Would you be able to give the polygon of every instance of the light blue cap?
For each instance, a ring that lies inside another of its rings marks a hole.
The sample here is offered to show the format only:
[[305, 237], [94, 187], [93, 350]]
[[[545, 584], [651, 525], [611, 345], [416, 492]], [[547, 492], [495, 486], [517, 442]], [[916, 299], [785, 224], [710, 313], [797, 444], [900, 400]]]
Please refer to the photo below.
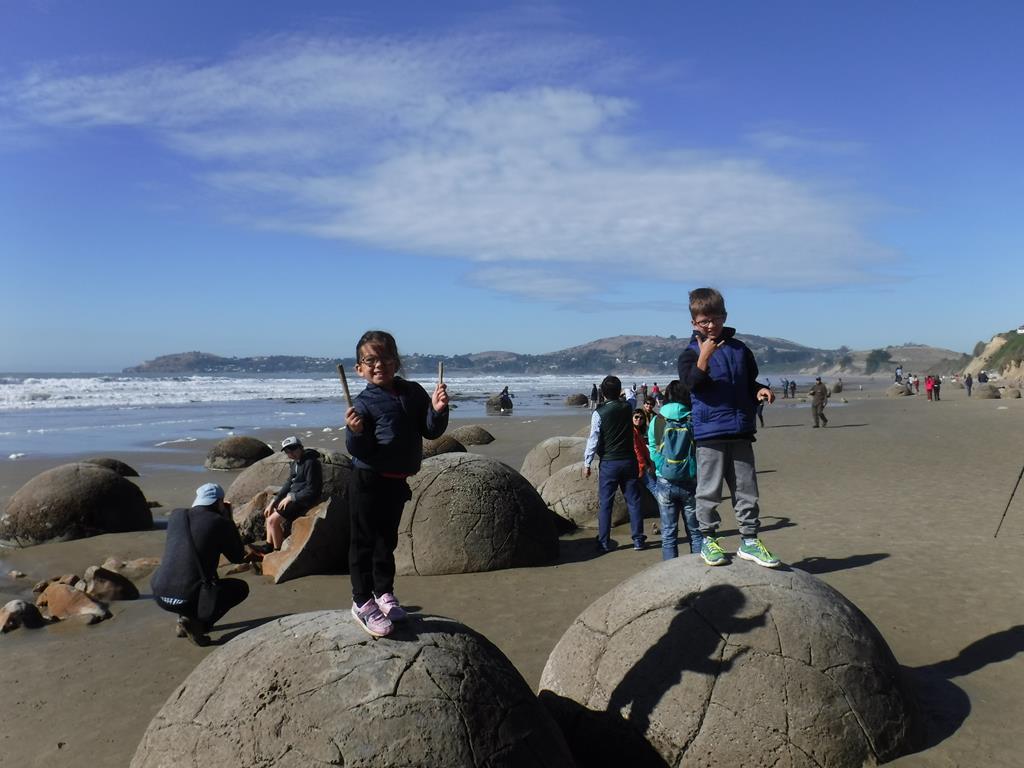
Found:
[[225, 493], [223, 489], [220, 485], [213, 483], [208, 483], [201, 486], [197, 489], [196, 496], [192, 506], [209, 506], [224, 498]]

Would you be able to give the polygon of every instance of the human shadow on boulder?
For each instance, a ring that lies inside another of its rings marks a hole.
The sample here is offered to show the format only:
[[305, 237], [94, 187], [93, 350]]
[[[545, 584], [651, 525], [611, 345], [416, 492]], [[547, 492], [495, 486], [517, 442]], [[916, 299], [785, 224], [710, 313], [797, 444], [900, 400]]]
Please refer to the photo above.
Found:
[[915, 689], [924, 720], [924, 734], [922, 750], [930, 748], [942, 742], [956, 732], [971, 712], [971, 702], [969, 697], [959, 686], [952, 682], [954, 678], [966, 676], [991, 664], [1009, 660], [1024, 650], [1024, 625], [1016, 625], [982, 638], [968, 645], [955, 657], [934, 664], [913, 668], [902, 667], [904, 675]]

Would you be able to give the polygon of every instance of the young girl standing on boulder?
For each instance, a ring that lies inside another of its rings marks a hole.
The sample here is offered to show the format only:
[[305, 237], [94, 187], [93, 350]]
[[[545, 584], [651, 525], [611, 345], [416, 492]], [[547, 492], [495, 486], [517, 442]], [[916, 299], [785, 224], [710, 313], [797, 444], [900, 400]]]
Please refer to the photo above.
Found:
[[411, 496], [407, 478], [419, 471], [422, 459], [422, 438], [437, 439], [445, 432], [449, 415], [446, 385], [439, 381], [431, 396], [418, 384], [397, 376], [401, 363], [394, 337], [385, 331], [366, 331], [357, 343], [355, 371], [368, 383], [346, 412], [346, 445], [354, 466], [348, 488], [351, 529], [349, 561], [353, 595], [352, 614], [363, 629], [373, 636], [382, 637], [392, 632], [393, 622], [405, 619], [406, 615], [394, 594], [395, 559], [399, 525], [404, 504]]

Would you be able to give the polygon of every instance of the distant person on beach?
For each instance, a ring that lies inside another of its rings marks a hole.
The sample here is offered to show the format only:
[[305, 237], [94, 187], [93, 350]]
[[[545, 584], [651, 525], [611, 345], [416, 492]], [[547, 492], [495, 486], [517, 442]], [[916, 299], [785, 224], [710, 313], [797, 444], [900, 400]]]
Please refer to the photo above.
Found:
[[661, 396], [661, 391], [657, 383], [658, 382], [654, 382], [651, 390], [651, 394], [654, 399], [656, 404], [660, 405], [662, 401]]
[[933, 393], [934, 383], [932, 375], [926, 375], [925, 386], [927, 401], [933, 401]]
[[977, 378], [977, 382], [983, 384], [989, 382], [989, 377], [987, 371], [983, 370], [979, 372]]
[[596, 410], [598, 405], [599, 395], [598, 388], [596, 383], [594, 383], [590, 394], [590, 401], [592, 410]]
[[895, 383], [902, 383], [903, 377], [903, 370], [902, 366], [897, 366], [895, 370]]
[[591, 468], [595, 455], [600, 456], [599, 475], [599, 500], [597, 549], [604, 554], [614, 549], [610, 539], [612, 505], [616, 490], [621, 490], [625, 498], [630, 518], [633, 547], [638, 551], [645, 549], [646, 538], [644, 534], [639, 487], [639, 469], [633, 443], [632, 411], [621, 397], [621, 382], [619, 378], [609, 375], [601, 382], [601, 390], [606, 402], [594, 412], [584, 455], [584, 477], [591, 477]]
[[934, 401], [940, 401], [940, 393], [942, 381], [941, 375], [934, 375], [933, 378], [932, 388], [933, 392], [933, 397]]
[[642, 409], [634, 409], [632, 416], [633, 438], [633, 446], [638, 466], [638, 479], [654, 494], [655, 472], [647, 442], [647, 419]]
[[920, 388], [920, 380], [919, 376], [915, 374], [913, 377], [913, 388], [915, 394], [919, 394]]
[[971, 391], [973, 386], [973, 381], [972, 376], [969, 372], [964, 379], [964, 384], [968, 397], [972, 396], [971, 395]]
[[673, 380], [665, 389], [665, 403], [647, 430], [648, 449], [655, 468], [656, 482], [653, 492], [659, 506], [662, 543], [662, 560], [678, 558], [678, 523], [681, 514], [689, 537], [691, 554], [700, 554], [703, 541], [696, 515], [696, 459], [688, 392], [678, 380]]
[[781, 381], [781, 388], [783, 395], [783, 399], [788, 399], [788, 379], [784, 378]]
[[290, 531], [292, 523], [319, 503], [322, 491], [322, 470], [319, 453], [311, 449], [305, 449], [297, 437], [291, 436], [284, 439], [281, 444], [281, 449], [290, 459], [289, 477], [274, 498], [263, 511], [266, 521], [267, 540], [274, 550], [279, 550]]
[[812, 428], [819, 428], [819, 424], [827, 428], [828, 420], [824, 414], [824, 410], [830, 395], [828, 387], [823, 384], [820, 377], [816, 377], [815, 383], [811, 388], [809, 393], [812, 399], [812, 410], [814, 423]]
[[[176, 631], [179, 637], [188, 637], [195, 645], [206, 646], [209, 642], [208, 631], [232, 608], [245, 600], [249, 593], [248, 583], [240, 579], [218, 579], [217, 566], [222, 555], [234, 564], [246, 561], [246, 554], [237, 528], [232, 520], [230, 504], [224, 500], [224, 489], [217, 484], [209, 483], [198, 487], [191, 509], [174, 509], [168, 520], [164, 553], [160, 565], [151, 579], [151, 589], [158, 607], [178, 615]], [[204, 582], [209, 586], [202, 590]]]
[[449, 400], [445, 384], [439, 381], [430, 396], [420, 385], [397, 376], [402, 366], [395, 338], [385, 331], [371, 330], [363, 334], [356, 346], [356, 373], [368, 383], [346, 412], [346, 447], [354, 462], [348, 488], [351, 535], [349, 562], [353, 599], [351, 612], [358, 624], [373, 637], [390, 635], [394, 623], [408, 617], [394, 594], [395, 563], [394, 554], [398, 539], [398, 529], [404, 505], [411, 495], [407, 478], [417, 473], [422, 465], [422, 438], [437, 439], [446, 431], [449, 418]]
[[625, 398], [627, 403], [629, 404], [630, 408], [634, 409], [637, 407], [636, 402], [638, 392], [635, 382], [630, 389], [625, 391]]
[[689, 344], [678, 359], [679, 379], [691, 394], [693, 405], [693, 431], [696, 442], [697, 472], [697, 516], [701, 533], [704, 537], [701, 554], [706, 565], [719, 566], [729, 562], [715, 534], [721, 523], [718, 507], [722, 500], [723, 480], [732, 492], [734, 511], [742, 541], [736, 556], [773, 569], [781, 564], [759, 539], [759, 497], [753, 448], [756, 430], [755, 411], [757, 401], [764, 399], [770, 404], [775, 398], [771, 389], [757, 381], [758, 369], [752, 351], [736, 338], [734, 328], [724, 326], [727, 314], [723, 296], [714, 288], [700, 288], [689, 293], [689, 306], [694, 330]]
[[789, 387], [790, 399], [795, 399], [796, 395], [797, 385], [795, 380], [791, 380], [789, 383]]
[[499, 404], [502, 411], [511, 410], [513, 406], [512, 396], [509, 391], [507, 384], [499, 394]]
[[646, 382], [642, 382], [642, 383], [638, 391], [639, 398], [641, 402], [647, 401], [648, 393], [648, 386]]

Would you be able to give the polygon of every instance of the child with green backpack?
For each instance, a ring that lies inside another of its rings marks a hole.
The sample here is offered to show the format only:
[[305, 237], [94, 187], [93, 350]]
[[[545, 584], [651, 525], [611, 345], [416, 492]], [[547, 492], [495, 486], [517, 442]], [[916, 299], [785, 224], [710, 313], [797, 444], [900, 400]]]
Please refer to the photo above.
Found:
[[652, 419], [648, 429], [648, 446], [656, 472], [656, 486], [653, 490], [660, 509], [663, 561], [678, 557], [677, 533], [680, 511], [690, 540], [691, 553], [699, 554], [703, 543], [696, 516], [696, 468], [695, 445], [692, 433], [688, 392], [678, 380], [673, 380], [665, 389], [663, 395], [666, 401], [662, 406], [660, 413]]

